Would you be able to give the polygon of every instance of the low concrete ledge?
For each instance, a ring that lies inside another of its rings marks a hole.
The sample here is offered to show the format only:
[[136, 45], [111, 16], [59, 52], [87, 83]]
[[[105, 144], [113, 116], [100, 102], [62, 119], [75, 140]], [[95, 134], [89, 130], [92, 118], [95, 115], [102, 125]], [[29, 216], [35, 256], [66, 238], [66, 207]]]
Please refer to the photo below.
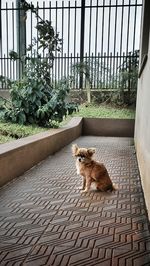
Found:
[[0, 145], [0, 186], [5, 184], [18, 176], [19, 176], [44, 159], [48, 156], [53, 154], [76, 139], [82, 135], [108, 136], [127, 137], [134, 137], [134, 120], [124, 119], [111, 119], [89, 118], [82, 118], [76, 117], [71, 120], [65, 127], [58, 129], [53, 129], [31, 136]]
[[1, 186], [12, 180], [14, 178], [22, 174], [29, 169], [38, 163], [43, 160], [48, 156], [53, 154], [77, 138], [82, 134], [82, 118], [73, 118], [68, 125], [60, 129], [53, 129], [31, 136], [0, 145], [0, 186]]
[[98, 118], [84, 118], [83, 121], [83, 127], [82, 134], [85, 135], [102, 136], [121, 137], [134, 137], [134, 126], [135, 120], [133, 119], [116, 119]]

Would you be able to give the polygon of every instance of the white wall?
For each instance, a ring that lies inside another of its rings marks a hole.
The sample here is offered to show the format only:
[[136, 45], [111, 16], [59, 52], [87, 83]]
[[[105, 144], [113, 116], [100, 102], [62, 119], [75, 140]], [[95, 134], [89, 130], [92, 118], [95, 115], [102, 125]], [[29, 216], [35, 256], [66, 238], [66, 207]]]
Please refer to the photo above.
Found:
[[137, 103], [136, 110], [135, 132], [135, 144], [136, 148], [139, 167], [141, 176], [142, 184], [148, 212], [149, 217], [150, 219], [150, 33], [149, 35], [148, 60], [147, 61], [138, 83]]

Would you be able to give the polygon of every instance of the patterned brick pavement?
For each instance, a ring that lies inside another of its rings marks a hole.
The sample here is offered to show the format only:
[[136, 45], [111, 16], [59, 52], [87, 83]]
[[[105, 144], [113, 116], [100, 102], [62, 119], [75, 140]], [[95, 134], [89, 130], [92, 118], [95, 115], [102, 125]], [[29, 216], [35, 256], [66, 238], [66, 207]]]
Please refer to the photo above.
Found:
[[51, 156], [29, 171], [19, 178], [8, 184], [0, 190], [0, 265], [29, 265], [36, 266], [41, 265], [68, 266], [94, 266], [98, 265], [105, 266], [133, 266], [150, 265], [150, 234], [148, 230], [148, 221], [136, 158], [135, 152], [132, 139], [126, 138], [115, 138], [91, 137], [82, 137], [76, 140], [79, 145], [87, 147], [91, 146], [97, 148], [96, 159], [105, 163], [112, 178], [114, 183], [118, 184], [118, 191], [103, 193], [92, 190], [87, 193], [80, 193], [81, 178], [76, 175], [75, 163], [71, 153], [71, 145], [69, 145], [53, 156]]

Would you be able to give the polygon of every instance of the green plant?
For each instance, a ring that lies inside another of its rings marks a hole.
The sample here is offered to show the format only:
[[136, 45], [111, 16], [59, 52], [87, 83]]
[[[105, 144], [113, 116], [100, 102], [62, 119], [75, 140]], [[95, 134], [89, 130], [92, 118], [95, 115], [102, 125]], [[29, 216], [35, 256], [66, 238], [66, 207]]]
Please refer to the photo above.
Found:
[[[85, 77], [85, 82], [86, 86], [85, 84], [87, 95], [87, 102], [90, 103], [91, 101], [91, 90], [92, 82], [90, 74], [90, 67], [87, 61], [82, 61], [78, 63], [77, 63], [72, 66], [72, 72], [74, 73], [74, 77], [78, 77], [78, 74], [81, 78], [81, 75], [84, 79]], [[73, 76], [72, 79], [73, 81]]]
[[[81, 77], [83, 77], [83, 82], [86, 90], [87, 98], [87, 102], [90, 103], [91, 103], [91, 97], [92, 99], [91, 92], [92, 86], [96, 84], [98, 90], [99, 89], [110, 88], [111, 84], [111, 79], [110, 70], [108, 66], [105, 61], [107, 61], [103, 58], [93, 58], [93, 56], [90, 58], [85, 58], [83, 61], [75, 63], [76, 64], [72, 65], [72, 72], [73, 74], [72, 79], [74, 83]], [[102, 90], [99, 90], [99, 102], [101, 102], [105, 101], [105, 95], [104, 95]], [[94, 99], [96, 97], [93, 97], [93, 98], [94, 102], [96, 99]]]
[[[80, 77], [83, 77], [83, 84], [86, 89], [87, 93], [87, 101], [91, 103], [91, 98], [94, 102], [98, 103], [105, 102], [110, 102], [114, 103], [118, 105], [128, 105], [132, 104], [136, 102], [136, 95], [138, 75], [139, 55], [139, 50], [135, 50], [134, 52], [131, 52], [125, 56], [121, 57], [120, 62], [123, 58], [123, 62], [119, 66], [116, 72], [114, 68], [117, 63], [118, 57], [117, 59], [110, 56], [110, 60], [105, 54], [103, 57], [99, 56], [98, 58], [90, 57], [92, 58], [85, 58], [82, 62], [78, 62], [72, 66], [73, 81], [75, 85]], [[95, 84], [97, 90], [98, 88], [98, 93], [94, 93], [91, 97], [91, 89], [95, 89]], [[109, 61], [113, 58], [113, 64]]]
[[[58, 35], [59, 34], [55, 33], [50, 21], [45, 21], [38, 17], [40, 20], [37, 24], [38, 37], [34, 39], [32, 44], [27, 50], [31, 52], [31, 56], [22, 56], [21, 60], [24, 65], [24, 71], [22, 79], [19, 80], [12, 83], [10, 92], [11, 100], [5, 107], [3, 111], [3, 116], [5, 120], [10, 121], [21, 124], [35, 124], [46, 127], [48, 126], [52, 127], [57, 125], [57, 122], [61, 122], [63, 119], [63, 117], [77, 110], [77, 106], [75, 104], [66, 102], [66, 97], [69, 92], [70, 86], [70, 80], [66, 79], [65, 78], [57, 83], [57, 86], [54, 87], [51, 80], [51, 69], [53, 66], [54, 57], [54, 53], [56, 50], [60, 50], [61, 40]], [[21, 6], [27, 11], [30, 9], [38, 16], [34, 6], [24, 2]], [[11, 50], [10, 55], [11, 59], [16, 60], [17, 56], [17, 53]], [[47, 57], [43, 59], [40, 52], [42, 48], [42, 51], [46, 50], [47, 54]]]
[[119, 67], [119, 74], [117, 78], [118, 95], [117, 93], [116, 97], [118, 97], [115, 99], [119, 101], [117, 103], [130, 105], [131, 104], [135, 104], [136, 100], [137, 85], [138, 77], [139, 56], [139, 50], [135, 50], [134, 52], [130, 52], [126, 57], [125, 55], [123, 62]]
[[9, 78], [8, 80], [8, 78], [1, 75], [0, 76], [0, 84], [2, 89], [3, 87], [9, 89], [10, 89], [11, 85], [11, 82]]
[[[40, 126], [53, 127], [54, 123], [53, 121], [61, 122], [63, 119], [63, 117], [77, 110], [76, 104], [70, 103], [66, 103], [65, 99], [69, 91], [69, 81], [64, 79], [58, 83], [56, 88], [53, 88], [48, 85], [43, 78], [35, 77], [34, 76], [34, 80], [30, 79], [30, 74], [29, 77], [26, 77], [20, 81], [14, 82], [10, 91], [11, 98], [11, 102], [6, 106], [3, 115], [5, 120], [10, 121], [21, 124], [36, 124]], [[29, 73], [32, 74], [32, 72]]]

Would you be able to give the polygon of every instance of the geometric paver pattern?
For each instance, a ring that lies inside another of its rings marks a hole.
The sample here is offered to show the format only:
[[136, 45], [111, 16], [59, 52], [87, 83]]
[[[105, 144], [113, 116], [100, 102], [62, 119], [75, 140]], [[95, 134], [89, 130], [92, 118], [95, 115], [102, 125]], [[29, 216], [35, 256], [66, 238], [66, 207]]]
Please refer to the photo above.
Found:
[[80, 191], [82, 180], [76, 173], [75, 162], [71, 152], [71, 144], [62, 149], [61, 151], [50, 157], [33, 168], [20, 177], [14, 180], [5, 186], [0, 190], [0, 265], [29, 265], [36, 266], [41, 265], [68, 266], [94, 266], [98, 265], [105, 266], [135, 266], [150, 265], [150, 237], [149, 226], [144, 199], [133, 142], [132, 138], [115, 138], [88, 136], [86, 137], [81, 137], [75, 141], [79, 146], [86, 147], [95, 147], [96, 151], [95, 158], [105, 164], [112, 179], [118, 188], [116, 191], [103, 193], [94, 190], [84, 193]]

